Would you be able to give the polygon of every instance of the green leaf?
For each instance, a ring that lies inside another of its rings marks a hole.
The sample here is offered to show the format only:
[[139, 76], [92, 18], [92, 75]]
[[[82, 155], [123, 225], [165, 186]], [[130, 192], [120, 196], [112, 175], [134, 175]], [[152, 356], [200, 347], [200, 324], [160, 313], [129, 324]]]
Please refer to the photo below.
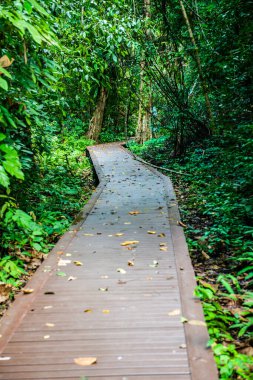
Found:
[[32, 10], [32, 7], [31, 2], [25, 0], [24, 3], [24, 7], [26, 11], [30, 14]]
[[0, 133], [0, 141], [3, 141], [6, 137], [3, 133]]
[[6, 80], [0, 77], [0, 87], [4, 89], [6, 92], [8, 89], [8, 84]]
[[0, 185], [1, 185], [6, 188], [8, 188], [10, 184], [9, 178], [6, 172], [3, 167], [3, 166], [0, 165]]
[[7, 77], [11, 79], [13, 77], [11, 75], [7, 70], [0, 66], [0, 73], [2, 73], [7, 76]]
[[3, 162], [4, 169], [10, 174], [15, 177], [22, 180], [24, 179], [24, 175], [21, 169], [20, 170], [21, 165], [20, 165], [19, 161], [16, 160], [14, 161], [13, 162], [8, 160]]
[[37, 243], [32, 242], [31, 245], [36, 251], [41, 251], [42, 249], [41, 245]]
[[66, 273], [60, 271], [55, 274], [58, 276], [63, 277], [67, 276]]
[[49, 17], [49, 15], [43, 7], [41, 7], [41, 5], [35, 0], [28, 0], [31, 5], [39, 12], [45, 16]]

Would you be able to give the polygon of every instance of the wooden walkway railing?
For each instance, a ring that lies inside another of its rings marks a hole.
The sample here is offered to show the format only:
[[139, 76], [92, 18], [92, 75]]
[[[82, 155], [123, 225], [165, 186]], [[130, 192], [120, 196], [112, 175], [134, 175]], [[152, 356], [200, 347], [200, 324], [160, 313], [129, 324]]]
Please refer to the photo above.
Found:
[[[218, 376], [212, 353], [206, 346], [208, 336], [200, 303], [193, 295], [195, 280], [182, 228], [177, 223], [179, 219], [178, 209], [171, 183], [166, 177], [134, 160], [132, 156], [117, 143], [90, 147], [89, 151], [100, 180], [100, 184], [89, 203], [85, 207], [79, 222], [64, 235], [27, 287], [35, 289], [32, 294], [19, 295], [1, 322], [0, 337], [1, 350], [0, 365], [0, 380], [56, 379], [160, 380], [217, 380]], [[183, 323], [181, 316], [188, 322]]]

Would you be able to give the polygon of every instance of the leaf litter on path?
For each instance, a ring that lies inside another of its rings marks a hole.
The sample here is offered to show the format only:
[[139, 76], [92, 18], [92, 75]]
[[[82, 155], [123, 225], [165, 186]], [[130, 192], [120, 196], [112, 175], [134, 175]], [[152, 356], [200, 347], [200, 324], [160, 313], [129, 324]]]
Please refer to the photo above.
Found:
[[134, 241], [125, 241], [121, 243], [121, 246], [125, 246], [138, 244], [140, 242], [136, 240], [132, 240]]
[[95, 357], [78, 357], [80, 358], [75, 358], [74, 360], [75, 364], [82, 366], [88, 366], [93, 365], [97, 363], [97, 358]]

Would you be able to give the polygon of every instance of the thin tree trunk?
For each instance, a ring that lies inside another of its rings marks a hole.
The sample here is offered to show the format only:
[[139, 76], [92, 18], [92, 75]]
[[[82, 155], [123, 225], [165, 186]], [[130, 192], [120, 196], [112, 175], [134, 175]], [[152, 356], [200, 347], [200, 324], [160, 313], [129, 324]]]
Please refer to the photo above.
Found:
[[[144, 73], [146, 62], [144, 54], [140, 66], [140, 87], [139, 91], [140, 95], [139, 109], [138, 118], [138, 122], [136, 134], [136, 139], [138, 143], [142, 144], [151, 138], [151, 132], [150, 128], [151, 118], [151, 103], [152, 105], [151, 91], [149, 92], [148, 99], [145, 93], [144, 78]], [[144, 0], [144, 11], [146, 20], [149, 20], [151, 17], [151, 4], [150, 0]], [[146, 33], [147, 38], [151, 38], [152, 31], [149, 28]]]
[[206, 82], [204, 77], [200, 59], [198, 47], [193, 33], [187, 13], [182, 0], [179, 0], [179, 1], [184, 19], [187, 26], [188, 32], [191, 40], [194, 47], [195, 58], [196, 60], [198, 71], [203, 93], [204, 94], [207, 112], [209, 119], [211, 127], [212, 129], [214, 126], [214, 121], [210, 102], [207, 83]]
[[106, 89], [102, 87], [100, 91], [100, 93], [97, 105], [93, 115], [90, 121], [89, 128], [87, 135], [88, 138], [93, 140], [98, 141], [101, 130], [102, 130], [104, 115], [106, 105], [107, 95], [107, 91]]

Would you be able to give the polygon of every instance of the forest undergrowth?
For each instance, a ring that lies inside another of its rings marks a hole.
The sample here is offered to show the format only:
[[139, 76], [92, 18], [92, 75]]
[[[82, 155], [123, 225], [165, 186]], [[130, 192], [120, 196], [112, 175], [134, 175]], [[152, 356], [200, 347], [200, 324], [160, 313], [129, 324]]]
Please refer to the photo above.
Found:
[[173, 157], [173, 149], [169, 137], [162, 137], [150, 140], [142, 146], [132, 142], [129, 143], [130, 149], [145, 160], [160, 167], [174, 170], [183, 174], [170, 173], [176, 190], [179, 203], [182, 221], [185, 226], [185, 231], [198, 283], [196, 294], [202, 301], [206, 320], [210, 336], [210, 341], [220, 373], [220, 379], [232, 380], [253, 379], [253, 294], [252, 290], [253, 280], [253, 268], [252, 263], [253, 255], [252, 234], [253, 208], [252, 185], [253, 163], [252, 156], [253, 142], [251, 138], [252, 132], [252, 125], [241, 125], [232, 132], [223, 131], [222, 135], [213, 136], [207, 140], [191, 145], [182, 157]]
[[[31, 159], [21, 163], [23, 170], [28, 166], [30, 171], [26, 173], [21, 192], [17, 191], [20, 184], [18, 180], [12, 184], [15, 198], [6, 196], [3, 200], [1, 211], [2, 221], [1, 225], [0, 286], [1, 293], [0, 302], [0, 316], [4, 313], [10, 302], [14, 299], [16, 294], [27, 282], [46, 257], [48, 253], [74, 220], [80, 210], [88, 200], [94, 188], [94, 181], [90, 163], [85, 153], [86, 147], [93, 142], [84, 137], [82, 131], [77, 128], [78, 120], [75, 120], [75, 132], [69, 127], [72, 121], [68, 120], [62, 129], [56, 122], [47, 126], [47, 130], [44, 134], [44, 147], [42, 151], [37, 150], [36, 154], [31, 155]], [[33, 165], [37, 169], [31, 172], [29, 166]]]

